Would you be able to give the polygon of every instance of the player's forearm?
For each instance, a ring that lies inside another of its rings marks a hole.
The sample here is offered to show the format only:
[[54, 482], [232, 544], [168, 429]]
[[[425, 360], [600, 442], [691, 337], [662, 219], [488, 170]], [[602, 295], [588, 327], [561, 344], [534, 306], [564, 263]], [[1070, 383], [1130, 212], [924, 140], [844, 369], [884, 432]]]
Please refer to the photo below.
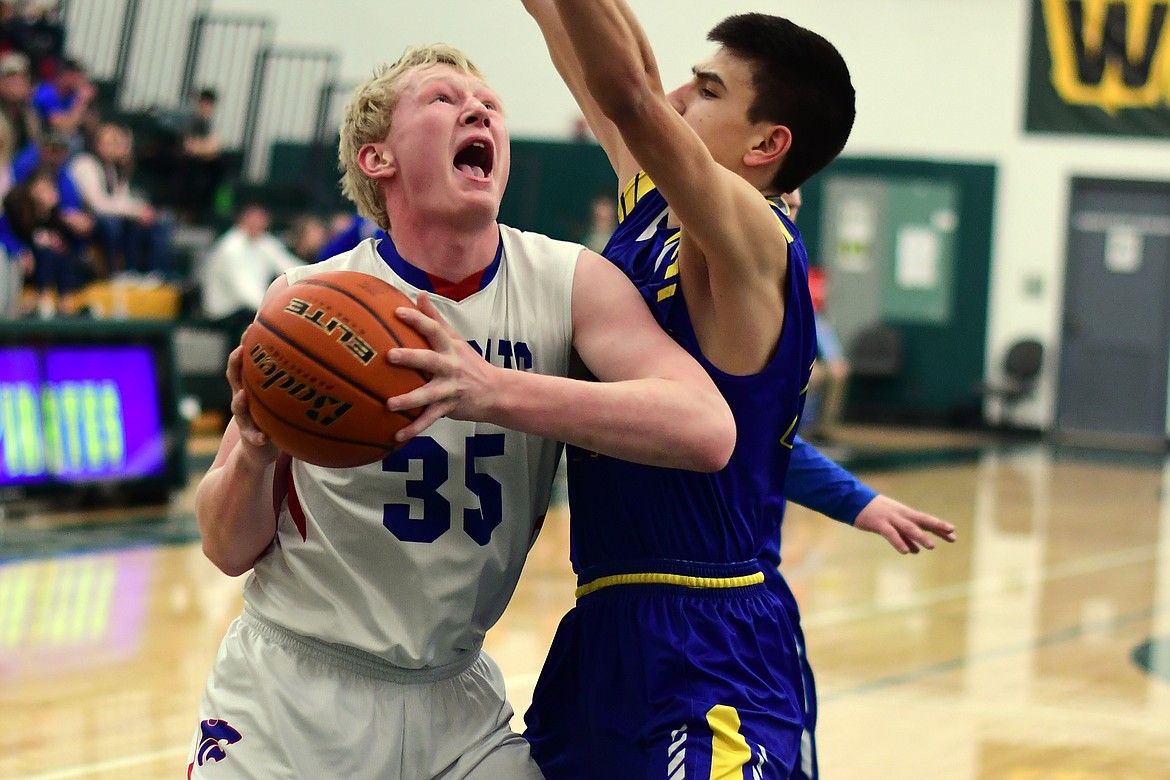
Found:
[[685, 383], [659, 377], [616, 382], [589, 382], [507, 370], [490, 417], [497, 424], [548, 437], [606, 455], [640, 463], [699, 471], [715, 471], [726, 465], [735, 444], [735, 425], [729, 409], [717, 391], [698, 390]]
[[830, 459], [798, 435], [795, 442], [785, 483], [785, 498], [840, 522], [852, 524], [864, 507], [878, 494], [862, 483], [851, 473]]
[[236, 576], [249, 570], [270, 545], [276, 533], [276, 520], [272, 504], [273, 464], [262, 464], [249, 459], [243, 446], [237, 445], [224, 463], [209, 470], [197, 488], [195, 505], [204, 554], [220, 569], [231, 576]]
[[589, 93], [582, 68], [573, 49], [573, 45], [560, 18], [553, 0], [525, 0], [524, 5], [539, 26], [554, 66], [585, 116], [591, 127], [597, 132], [596, 123], [604, 119], [598, 106]]
[[658, 84], [656, 68], [642, 29], [622, 2], [613, 0], [555, 0], [556, 8], [568, 39], [571, 43], [585, 83], [590, 93], [605, 114], [612, 119], [634, 107], [647, 87]]

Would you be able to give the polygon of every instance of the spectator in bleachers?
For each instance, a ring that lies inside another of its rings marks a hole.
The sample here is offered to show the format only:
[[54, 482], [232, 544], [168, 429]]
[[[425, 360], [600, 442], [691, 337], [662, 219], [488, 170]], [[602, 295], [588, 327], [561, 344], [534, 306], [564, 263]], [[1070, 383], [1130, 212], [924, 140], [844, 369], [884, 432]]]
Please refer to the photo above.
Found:
[[356, 214], [346, 215], [342, 214], [335, 217], [331, 224], [331, 236], [318, 253], [317, 261], [324, 260], [354, 248], [362, 241], [380, 232], [376, 224], [366, 218]]
[[81, 130], [82, 124], [96, 96], [96, 89], [89, 80], [84, 68], [78, 61], [71, 59], [62, 59], [53, 78], [42, 82], [34, 90], [32, 101], [47, 131], [56, 131], [68, 138], [73, 152], [81, 152], [84, 142]]
[[84, 226], [84, 216], [65, 210], [58, 184], [58, 173], [50, 165], [39, 168], [9, 192], [3, 200], [6, 229], [19, 247], [30, 250], [33, 260], [33, 285], [37, 293], [37, 313], [44, 319], [59, 313], [71, 314], [76, 312], [76, 301], [73, 294], [80, 290], [88, 280], [89, 272], [82, 254], [83, 238], [77, 230]]
[[0, 121], [9, 126], [12, 134], [12, 142], [13, 154], [17, 154], [31, 145], [35, 146], [42, 139], [42, 125], [38, 115], [31, 102], [32, 84], [29, 73], [29, 62], [27, 56], [17, 51], [10, 51], [0, 56]]
[[248, 204], [241, 211], [234, 226], [224, 233], [210, 249], [203, 266], [201, 277], [202, 307], [205, 317], [221, 324], [234, 344], [254, 317], [271, 282], [280, 274], [303, 263], [270, 231], [270, 217], [266, 208], [259, 204]]
[[79, 191], [85, 205], [95, 218], [95, 239], [103, 251], [106, 266], [111, 273], [122, 271], [163, 279], [171, 275], [173, 219], [133, 192], [130, 184], [134, 159], [131, 133], [127, 128], [111, 123], [104, 123], [97, 128], [92, 151], [76, 155], [69, 164], [69, 172]]
[[313, 214], [304, 214], [293, 219], [289, 229], [286, 243], [292, 253], [302, 261], [308, 263], [315, 262], [329, 238], [325, 222], [319, 217]]
[[20, 22], [20, 15], [17, 0], [0, 0], [0, 53], [5, 53], [21, 50], [20, 39], [18, 29]]
[[[32, 269], [31, 253], [14, 235], [0, 205], [0, 321], [14, 319], [20, 317], [24, 275]], [[0, 121], [0, 203], [14, 185], [12, 169], [13, 135], [11, 128], [6, 122]]]
[[58, 0], [25, 0], [17, 4], [8, 3], [4, 5], [15, 7], [8, 17], [6, 31], [11, 37], [13, 48], [28, 55], [32, 64], [32, 72], [40, 79], [50, 78], [55, 72], [64, 55], [65, 29]]
[[30, 177], [35, 170], [47, 165], [59, 174], [58, 186], [61, 191], [64, 207], [76, 210], [84, 210], [84, 204], [74, 182], [68, 171], [68, 162], [73, 155], [69, 138], [60, 132], [52, 131], [47, 133], [39, 144], [30, 145], [19, 151], [13, 160], [12, 166], [15, 181], [19, 183]]
[[221, 143], [213, 125], [218, 98], [215, 89], [206, 88], [201, 90], [192, 110], [184, 118], [178, 130], [178, 147], [175, 157], [172, 185], [174, 202], [184, 222], [190, 223], [199, 221], [210, 213], [216, 193], [223, 175], [223, 152]]

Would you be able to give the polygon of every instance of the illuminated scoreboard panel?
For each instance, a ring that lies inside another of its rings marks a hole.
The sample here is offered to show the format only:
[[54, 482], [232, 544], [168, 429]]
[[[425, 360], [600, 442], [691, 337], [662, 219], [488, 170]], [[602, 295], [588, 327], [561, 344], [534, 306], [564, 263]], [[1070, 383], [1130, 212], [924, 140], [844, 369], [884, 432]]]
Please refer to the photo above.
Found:
[[164, 432], [160, 415], [158, 379], [152, 349], [142, 345], [92, 346], [54, 346], [0, 347], [0, 487], [51, 482], [86, 482], [147, 477], [163, 474], [166, 467]]

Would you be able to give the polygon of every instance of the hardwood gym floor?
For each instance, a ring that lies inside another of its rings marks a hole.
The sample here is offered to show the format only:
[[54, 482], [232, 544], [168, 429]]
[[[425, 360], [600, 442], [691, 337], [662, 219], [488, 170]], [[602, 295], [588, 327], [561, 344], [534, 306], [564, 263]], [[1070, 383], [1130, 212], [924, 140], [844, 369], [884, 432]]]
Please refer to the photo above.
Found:
[[[794, 507], [785, 525], [784, 568], [801, 602], [809, 650], [819, 685], [821, 767], [825, 780], [1041, 780], [1170, 779], [1170, 499], [1170, 469], [1166, 458], [1058, 449], [1040, 442], [1001, 443], [987, 436], [851, 428], [831, 452], [854, 465], [872, 486], [957, 524], [959, 542], [916, 556], [898, 556], [883, 541]], [[219, 639], [239, 610], [242, 579], [228, 579], [199, 553], [188, 487], [165, 506], [71, 514], [22, 514], [0, 520], [0, 778], [35, 780], [182, 777], [196, 705]], [[572, 604], [573, 578], [567, 566], [567, 517], [563, 507], [550, 516], [508, 613], [489, 635], [488, 649], [504, 669], [515, 706], [522, 713], [558, 618]], [[216, 441], [195, 439], [192, 458], [205, 468]]]

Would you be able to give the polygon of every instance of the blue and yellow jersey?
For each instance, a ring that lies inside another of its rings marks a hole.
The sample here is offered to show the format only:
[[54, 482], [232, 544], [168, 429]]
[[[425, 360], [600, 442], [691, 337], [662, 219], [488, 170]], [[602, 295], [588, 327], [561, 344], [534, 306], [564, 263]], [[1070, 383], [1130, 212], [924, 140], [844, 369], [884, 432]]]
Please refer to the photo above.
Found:
[[731, 407], [737, 426], [737, 444], [728, 466], [714, 475], [634, 464], [571, 447], [568, 452], [569, 484], [573, 564], [583, 582], [619, 571], [637, 571], [643, 561], [651, 571], [661, 559], [710, 563], [754, 561], [778, 546], [784, 481], [817, 345], [807, 279], [808, 259], [798, 232], [781, 205], [772, 204], [776, 217], [788, 238], [784, 321], [777, 350], [765, 368], [752, 376], [734, 376], [720, 371], [701, 352], [678, 277], [679, 228], [668, 226], [668, 205], [644, 172], [628, 184], [619, 207], [619, 225], [603, 253], [636, 284], [660, 325], [705, 368]]

